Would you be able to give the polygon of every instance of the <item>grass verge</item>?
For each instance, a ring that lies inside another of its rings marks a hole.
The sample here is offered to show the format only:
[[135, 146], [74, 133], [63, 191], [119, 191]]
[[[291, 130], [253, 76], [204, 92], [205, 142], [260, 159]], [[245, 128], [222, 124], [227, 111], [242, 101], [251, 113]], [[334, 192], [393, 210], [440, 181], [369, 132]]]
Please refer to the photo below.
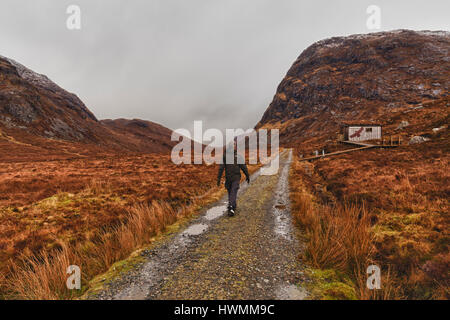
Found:
[[318, 299], [388, 299], [396, 297], [396, 290], [390, 280], [389, 275], [383, 278], [384, 286], [379, 290], [368, 290], [366, 284], [367, 276], [366, 271], [368, 266], [373, 264], [377, 265], [375, 258], [374, 235], [371, 230], [371, 223], [369, 214], [364, 206], [337, 203], [327, 204], [321, 203], [307, 188], [299, 172], [304, 170], [300, 162], [294, 161], [290, 178], [292, 210], [296, 223], [304, 232], [304, 240], [305, 246], [302, 258], [309, 267], [308, 275], [312, 280], [309, 290], [312, 294], [309, 298]]
[[[38, 254], [23, 257], [11, 263], [7, 277], [4, 277], [2, 291], [5, 299], [41, 299], [48, 300], [77, 298], [87, 290], [89, 281], [97, 275], [106, 271], [116, 262], [127, 257], [138, 248], [149, 243], [157, 235], [165, 231], [167, 227], [180, 219], [188, 217], [194, 214], [203, 206], [218, 199], [224, 191], [212, 190], [208, 195], [193, 202], [189, 205], [176, 208], [164, 202], [143, 203], [132, 206], [127, 209], [126, 219], [118, 225], [100, 231], [89, 241], [70, 245], [63, 243], [59, 249], [52, 251], [43, 251]], [[66, 286], [67, 275], [66, 271], [69, 265], [76, 265], [80, 267], [82, 272], [82, 290], [68, 290]]]

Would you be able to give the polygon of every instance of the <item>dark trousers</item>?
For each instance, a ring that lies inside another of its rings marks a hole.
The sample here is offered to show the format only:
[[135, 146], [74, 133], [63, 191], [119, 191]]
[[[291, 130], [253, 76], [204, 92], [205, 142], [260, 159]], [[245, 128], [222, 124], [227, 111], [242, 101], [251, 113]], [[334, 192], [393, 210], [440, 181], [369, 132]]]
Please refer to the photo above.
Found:
[[230, 182], [226, 182], [226, 188], [228, 192], [228, 203], [230, 208], [236, 209], [236, 205], [237, 195], [240, 185], [240, 181], [232, 181]]

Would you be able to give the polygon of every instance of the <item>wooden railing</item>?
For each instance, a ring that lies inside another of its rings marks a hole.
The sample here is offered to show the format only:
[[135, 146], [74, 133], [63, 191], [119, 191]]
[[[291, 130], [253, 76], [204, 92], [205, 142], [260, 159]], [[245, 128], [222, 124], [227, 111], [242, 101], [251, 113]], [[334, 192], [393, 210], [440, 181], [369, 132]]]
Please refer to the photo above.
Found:
[[309, 157], [305, 157], [301, 156], [299, 161], [303, 161], [314, 160], [336, 155], [352, 152], [370, 149], [377, 148], [393, 148], [398, 147], [401, 143], [401, 139], [399, 135], [398, 139], [393, 139], [391, 136], [389, 140], [390, 144], [385, 144], [385, 140], [383, 140], [383, 144], [379, 145], [360, 142], [354, 141], [338, 141], [341, 143], [357, 146], [359, 147], [355, 148], [328, 153], [322, 152], [323, 153], [313, 156]]

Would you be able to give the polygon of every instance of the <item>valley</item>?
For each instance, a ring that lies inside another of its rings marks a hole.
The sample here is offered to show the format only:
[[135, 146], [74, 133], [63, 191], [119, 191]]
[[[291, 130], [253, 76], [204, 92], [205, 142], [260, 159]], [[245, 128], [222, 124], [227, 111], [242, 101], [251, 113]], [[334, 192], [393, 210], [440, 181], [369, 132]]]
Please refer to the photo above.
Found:
[[[77, 96], [61, 88], [44, 75], [40, 75], [11, 59], [0, 56], [0, 297], [6, 299], [322, 299], [449, 299], [449, 180], [450, 34], [445, 31], [396, 30], [320, 40], [304, 50], [279, 85], [272, 101], [255, 129], [279, 129], [282, 165], [275, 175], [259, 175], [260, 164], [248, 166], [254, 178], [249, 186], [242, 182], [239, 201], [240, 213], [234, 218], [224, 217], [224, 189], [216, 186], [217, 165], [173, 163], [170, 154], [177, 142], [171, 141], [172, 130], [150, 121], [138, 119], [98, 119]], [[339, 153], [354, 147], [340, 143], [347, 122], [380, 124], [382, 139], [364, 142], [378, 147], [346, 153]], [[82, 272], [82, 291], [67, 291], [64, 269], [70, 264], [80, 265]], [[377, 265], [381, 268], [382, 290], [369, 290], [366, 285], [368, 265]], [[384, 141], [402, 141], [394, 148], [382, 148]], [[323, 153], [338, 153], [331, 157], [312, 157]]]

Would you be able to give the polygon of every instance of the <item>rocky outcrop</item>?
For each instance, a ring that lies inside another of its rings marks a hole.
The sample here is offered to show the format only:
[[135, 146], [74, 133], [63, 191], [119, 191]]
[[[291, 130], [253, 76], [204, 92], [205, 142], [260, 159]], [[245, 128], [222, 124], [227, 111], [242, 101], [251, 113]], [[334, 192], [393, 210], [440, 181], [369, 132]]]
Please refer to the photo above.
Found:
[[397, 127], [396, 129], [400, 130], [405, 128], [409, 126], [409, 122], [405, 120], [403, 121], [401, 121], [401, 122]]
[[410, 145], [415, 144], [419, 144], [430, 140], [431, 139], [421, 136], [415, 136], [411, 138], [409, 142]]

